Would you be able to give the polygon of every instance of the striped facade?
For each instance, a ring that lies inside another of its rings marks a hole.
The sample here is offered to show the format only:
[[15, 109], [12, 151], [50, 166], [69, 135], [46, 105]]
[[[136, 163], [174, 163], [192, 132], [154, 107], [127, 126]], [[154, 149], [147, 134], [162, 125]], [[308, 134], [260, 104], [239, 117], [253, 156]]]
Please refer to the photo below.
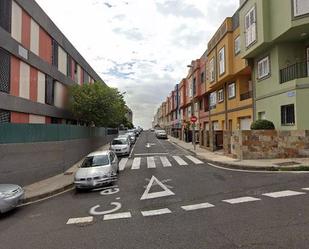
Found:
[[1, 0], [0, 7], [0, 34], [1, 38], [0, 45], [0, 123], [76, 123], [64, 108], [68, 86], [75, 84], [81, 85], [87, 83], [92, 83], [96, 81], [104, 82], [96, 73], [43, 11], [35, 1], [21, 0]]

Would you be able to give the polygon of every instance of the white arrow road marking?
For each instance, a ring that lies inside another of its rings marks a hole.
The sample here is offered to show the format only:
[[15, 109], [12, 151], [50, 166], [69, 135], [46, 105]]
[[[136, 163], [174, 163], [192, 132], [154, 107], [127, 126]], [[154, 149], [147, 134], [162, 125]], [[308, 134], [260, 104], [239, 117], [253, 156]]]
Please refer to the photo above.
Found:
[[112, 205], [116, 207], [110, 210], [104, 211], [97, 211], [98, 208], [100, 208], [100, 205], [97, 205], [91, 208], [89, 212], [90, 214], [95, 216], [99, 215], [103, 215], [111, 213], [118, 211], [121, 207], [121, 203], [117, 202], [111, 202], [111, 206]]
[[178, 164], [182, 166], [184, 165], [188, 165], [181, 157], [177, 156], [173, 156], [173, 157]]
[[68, 225], [72, 224], [76, 224], [89, 223], [93, 221], [93, 217], [91, 216], [87, 216], [89, 217], [72, 218], [69, 219], [66, 224]]
[[131, 213], [129, 212], [124, 212], [120, 213], [110, 214], [104, 215], [103, 221], [104, 219], [104, 221], [107, 220], [122, 219], [127, 218], [131, 218]]
[[203, 164], [203, 162], [198, 159], [194, 157], [189, 155], [190, 156], [186, 156], [189, 160], [196, 164]]
[[[141, 200], [157, 198], [167, 196], [176, 195], [161, 182], [154, 176], [152, 176], [149, 183], [146, 188], [146, 189], [143, 194], [141, 198]], [[162, 189], [165, 189], [162, 191], [151, 193], [149, 193], [149, 191], [154, 182], [159, 185]]]
[[231, 204], [235, 204], [249, 202], [258, 201], [262, 199], [251, 197], [241, 197], [239, 198], [230, 199], [226, 200], [221, 200], [224, 202], [230, 203]]
[[149, 216], [155, 216], [165, 214], [172, 213], [170, 209], [166, 208], [162, 208], [164, 209], [151, 210], [147, 211], [141, 211], [142, 215], [146, 217]]
[[168, 157], [160, 157], [160, 159], [162, 163], [163, 167], [171, 167], [172, 165], [167, 158]]
[[147, 164], [148, 168], [156, 168], [155, 161], [154, 162], [154, 157], [147, 157]]
[[122, 158], [119, 164], [119, 170], [122, 171], [125, 169], [126, 164], [128, 160], [128, 158]]
[[196, 204], [190, 205], [182, 206], [180, 207], [186, 211], [189, 211], [201, 209], [210, 208], [215, 206], [209, 203], [198, 203], [200, 204]]
[[262, 194], [262, 195], [274, 198], [278, 198], [292, 196], [305, 194], [304, 192], [300, 192], [288, 190], [284, 190], [286, 191], [281, 191], [269, 193]]
[[140, 168], [141, 158], [140, 157], [136, 157], [135, 159], [134, 157], [133, 163], [131, 168], [132, 170], [139, 169]]

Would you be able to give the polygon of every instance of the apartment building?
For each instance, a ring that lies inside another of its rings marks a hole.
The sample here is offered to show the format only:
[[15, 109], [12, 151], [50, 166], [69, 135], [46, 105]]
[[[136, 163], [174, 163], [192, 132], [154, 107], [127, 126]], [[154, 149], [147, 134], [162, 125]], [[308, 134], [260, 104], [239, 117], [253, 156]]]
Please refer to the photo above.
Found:
[[0, 54], [0, 123], [76, 123], [68, 113], [64, 109], [67, 91], [67, 87], [73, 84], [77, 84], [92, 83], [96, 81], [104, 82], [91, 67], [55, 25], [35, 1], [15, 0], [0, 0]]
[[239, 16], [237, 11], [234, 16], [226, 18], [225, 20], [208, 44], [207, 55], [207, 71], [206, 90], [209, 94], [209, 124], [205, 124], [208, 130], [233, 130], [240, 129], [245, 130], [250, 129], [253, 115], [252, 96], [252, 90], [251, 71], [245, 60], [241, 58], [240, 54], [241, 50], [240, 45], [240, 35]]
[[264, 119], [271, 120], [275, 125], [276, 129], [283, 130], [309, 129], [309, 117], [307, 114], [309, 91], [309, 0], [248, 0], [243, 1], [239, 9], [241, 33], [240, 35], [241, 45], [241, 56], [248, 60], [253, 69], [252, 79], [254, 86], [254, 112], [255, 119]]

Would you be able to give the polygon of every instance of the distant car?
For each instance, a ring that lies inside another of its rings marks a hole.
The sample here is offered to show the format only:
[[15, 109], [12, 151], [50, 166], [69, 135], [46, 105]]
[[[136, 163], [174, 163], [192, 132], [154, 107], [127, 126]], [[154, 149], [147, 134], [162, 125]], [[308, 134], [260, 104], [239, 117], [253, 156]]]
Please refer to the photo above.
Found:
[[11, 184], [0, 184], [0, 213], [4, 213], [9, 211], [13, 209], [19, 204], [20, 204], [24, 196], [24, 191], [20, 186]]
[[156, 132], [155, 133], [157, 138], [162, 139], [167, 139], [167, 137], [168, 139], [167, 134], [165, 130], [156, 130]]
[[131, 148], [131, 144], [129, 138], [130, 137], [119, 137], [121, 138], [116, 138], [112, 140], [110, 148], [117, 156], [125, 155], [129, 155], [130, 153]]
[[156, 130], [153, 128], [151, 128], [150, 131], [153, 132]]
[[87, 155], [80, 167], [77, 171], [74, 178], [74, 183], [77, 190], [82, 189], [88, 189], [100, 187], [107, 184], [111, 183], [117, 180], [117, 176], [119, 171], [118, 164], [118, 159], [114, 152], [110, 151], [98, 151]]
[[137, 138], [139, 135], [139, 133], [137, 129], [132, 129], [127, 131], [129, 132], [127, 133], [134, 133]]
[[136, 140], [136, 136], [134, 132], [129, 132], [126, 134], [128, 134], [130, 138], [130, 142], [133, 144], [135, 144]]

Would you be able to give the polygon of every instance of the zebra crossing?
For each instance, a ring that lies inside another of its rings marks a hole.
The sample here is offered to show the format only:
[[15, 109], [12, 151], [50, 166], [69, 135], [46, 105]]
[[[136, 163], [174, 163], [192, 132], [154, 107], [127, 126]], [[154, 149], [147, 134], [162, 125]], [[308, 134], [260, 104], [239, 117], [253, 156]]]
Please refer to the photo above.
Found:
[[161, 167], [165, 168], [175, 166], [188, 166], [193, 164], [196, 165], [200, 165], [205, 163], [195, 157], [188, 155], [186, 156], [156, 156], [138, 157], [134, 157], [133, 160], [128, 158], [122, 158], [119, 163], [119, 171], [123, 171], [127, 169], [134, 170], [138, 170], [142, 168], [153, 169]]

